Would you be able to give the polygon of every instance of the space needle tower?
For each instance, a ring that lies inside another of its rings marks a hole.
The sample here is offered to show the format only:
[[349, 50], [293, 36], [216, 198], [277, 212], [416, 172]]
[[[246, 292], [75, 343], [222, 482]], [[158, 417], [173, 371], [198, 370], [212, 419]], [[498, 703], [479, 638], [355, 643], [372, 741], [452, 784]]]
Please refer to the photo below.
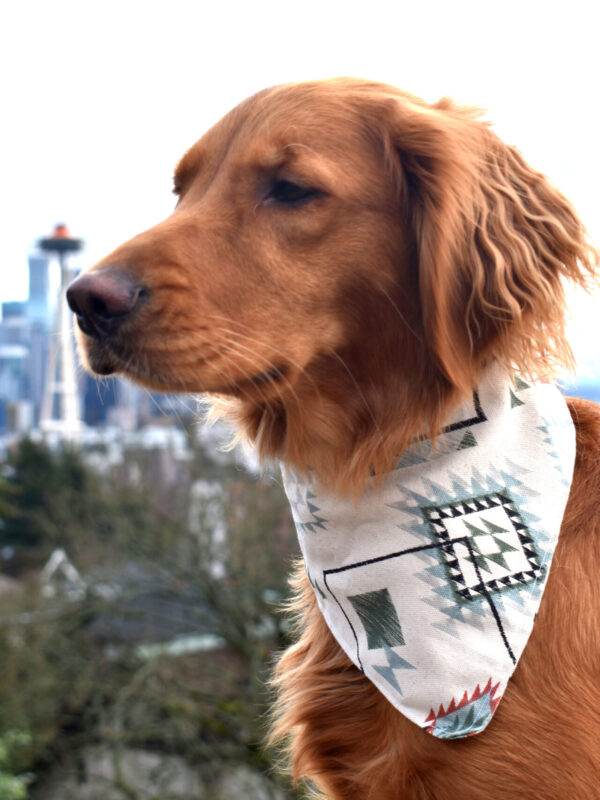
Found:
[[74, 276], [68, 264], [68, 256], [81, 250], [83, 245], [82, 240], [71, 237], [65, 224], [58, 224], [50, 237], [39, 240], [39, 247], [48, 254], [57, 258], [60, 268], [60, 285], [58, 291], [55, 320], [53, 326], [48, 357], [46, 378], [40, 416], [40, 429], [44, 432], [53, 432], [67, 439], [75, 439], [82, 427], [79, 393], [77, 386], [73, 335], [72, 330], [72, 316], [68, 309], [65, 297], [66, 288]]

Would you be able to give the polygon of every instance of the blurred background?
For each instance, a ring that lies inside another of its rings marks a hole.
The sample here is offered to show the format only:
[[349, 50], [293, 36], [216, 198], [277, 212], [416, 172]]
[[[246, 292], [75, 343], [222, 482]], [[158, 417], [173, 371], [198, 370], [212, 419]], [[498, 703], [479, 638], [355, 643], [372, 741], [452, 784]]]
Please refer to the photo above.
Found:
[[[202, 409], [197, 399], [149, 393], [123, 381], [92, 381], [74, 361], [69, 315], [62, 312], [60, 282], [172, 212], [172, 171], [181, 154], [233, 105], [266, 85], [349, 74], [393, 83], [432, 101], [444, 95], [484, 108], [501, 137], [516, 146], [574, 202], [595, 241], [600, 239], [597, 27], [591, 3], [443, 2], [362, 4], [308, 1], [301, 4], [172, 2], [24, 2], [3, 9], [0, 42], [2, 132], [0, 212], [0, 759], [0, 800], [172, 800], [282, 800], [301, 796], [273, 767], [275, 755], [263, 748], [268, 693], [265, 682], [274, 653], [288, 642], [289, 630], [278, 609], [287, 594], [286, 576], [296, 552], [295, 538], [277, 473], [259, 475], [251, 453], [221, 451], [229, 432], [199, 425]], [[564, 390], [600, 400], [599, 298], [570, 291], [570, 335], [578, 364], [576, 374], [563, 377]]]

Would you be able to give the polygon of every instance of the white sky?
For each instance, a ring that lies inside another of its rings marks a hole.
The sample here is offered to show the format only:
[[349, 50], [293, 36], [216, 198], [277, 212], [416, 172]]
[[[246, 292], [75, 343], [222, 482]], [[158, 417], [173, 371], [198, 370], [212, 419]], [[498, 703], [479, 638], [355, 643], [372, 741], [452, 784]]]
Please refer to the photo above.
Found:
[[[79, 264], [92, 263], [119, 243], [168, 215], [175, 202], [170, 192], [173, 167], [182, 153], [219, 117], [246, 96], [266, 86], [292, 80], [353, 75], [390, 82], [433, 101], [443, 95], [485, 107], [502, 138], [517, 145], [534, 166], [543, 171], [573, 200], [596, 241], [600, 240], [599, 61], [597, 4], [591, 1], [457, 0], [366, 1], [212, 2], [184, 0], [21, 1], [4, 4], [0, 19], [0, 108], [2, 117], [0, 157], [0, 301], [25, 298], [27, 291], [26, 259], [38, 237], [48, 234], [57, 221], [66, 221], [72, 232], [87, 242]], [[600, 346], [595, 302], [576, 300], [573, 340], [581, 362], [600, 366]]]

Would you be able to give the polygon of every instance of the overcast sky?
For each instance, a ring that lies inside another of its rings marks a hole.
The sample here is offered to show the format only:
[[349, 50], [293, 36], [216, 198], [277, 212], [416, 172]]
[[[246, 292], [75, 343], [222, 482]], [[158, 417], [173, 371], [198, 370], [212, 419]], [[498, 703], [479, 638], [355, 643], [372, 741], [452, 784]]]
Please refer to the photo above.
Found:
[[[270, 84], [349, 74], [390, 82], [433, 101], [443, 95], [486, 108], [501, 137], [518, 146], [533, 165], [547, 174], [576, 205], [594, 238], [600, 241], [599, 77], [597, 4], [584, 0], [565, 2], [463, 2], [459, 1], [363, 2], [208, 2], [181, 0], [42, 2], [22, 0], [5, 5], [0, 17], [1, 180], [0, 301], [27, 296], [27, 258], [37, 238], [48, 234], [57, 221], [66, 221], [74, 234], [86, 240], [86, 250], [77, 258], [81, 266], [91, 263], [127, 238], [167, 216], [172, 209], [171, 178], [177, 158], [219, 117], [244, 97]], [[593, 303], [575, 300], [574, 344], [583, 363], [600, 362], [600, 345]]]

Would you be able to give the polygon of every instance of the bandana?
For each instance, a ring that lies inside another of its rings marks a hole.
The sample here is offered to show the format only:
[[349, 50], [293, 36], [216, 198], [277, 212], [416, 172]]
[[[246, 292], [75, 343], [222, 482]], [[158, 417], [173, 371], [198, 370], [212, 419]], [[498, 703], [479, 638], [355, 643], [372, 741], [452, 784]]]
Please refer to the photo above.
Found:
[[459, 738], [480, 732], [488, 725], [529, 638], [551, 564], [572, 479], [575, 451], [574, 427], [566, 404], [557, 388], [548, 384], [531, 385], [519, 378], [509, 381], [496, 365], [488, 369], [471, 401], [457, 409], [436, 441], [421, 439], [404, 452], [397, 466], [378, 487], [372, 477], [359, 503], [324, 492], [313, 476], [303, 480], [283, 467], [283, 477], [308, 575], [325, 621], [347, 655], [399, 711], [426, 731], [440, 738]]

